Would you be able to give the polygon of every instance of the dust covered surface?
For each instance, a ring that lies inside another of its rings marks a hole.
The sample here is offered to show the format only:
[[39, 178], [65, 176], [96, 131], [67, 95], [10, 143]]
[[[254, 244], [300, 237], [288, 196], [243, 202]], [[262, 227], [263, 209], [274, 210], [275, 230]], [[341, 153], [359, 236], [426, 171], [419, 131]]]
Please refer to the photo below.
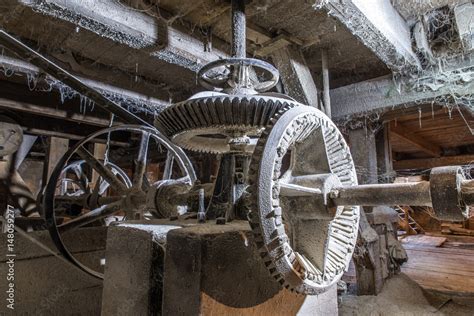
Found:
[[365, 296], [343, 295], [339, 298], [339, 315], [451, 315], [474, 315], [474, 300], [469, 301], [459, 302], [458, 300], [447, 297], [442, 297], [432, 294], [426, 295], [423, 291], [417, 284], [404, 274], [400, 274], [388, 280], [387, 281], [381, 293], [377, 296]]

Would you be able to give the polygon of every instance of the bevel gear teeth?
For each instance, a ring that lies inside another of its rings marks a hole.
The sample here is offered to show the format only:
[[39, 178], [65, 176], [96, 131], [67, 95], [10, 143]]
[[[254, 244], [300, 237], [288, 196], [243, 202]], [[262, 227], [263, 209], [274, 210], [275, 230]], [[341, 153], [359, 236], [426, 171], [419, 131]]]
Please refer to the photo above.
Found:
[[289, 99], [271, 96], [249, 95], [218, 95], [191, 99], [172, 105], [159, 114], [155, 121], [155, 126], [176, 144], [185, 149], [205, 153], [223, 153], [230, 150], [227, 137], [216, 137], [215, 134], [221, 134], [237, 132], [251, 137], [259, 137], [261, 132], [282, 108], [302, 105]]

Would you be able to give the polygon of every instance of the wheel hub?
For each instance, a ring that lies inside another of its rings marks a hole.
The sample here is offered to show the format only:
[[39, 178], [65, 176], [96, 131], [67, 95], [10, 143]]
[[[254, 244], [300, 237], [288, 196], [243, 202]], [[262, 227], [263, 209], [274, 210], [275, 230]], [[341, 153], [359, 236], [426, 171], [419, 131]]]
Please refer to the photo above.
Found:
[[143, 213], [146, 208], [147, 203], [146, 202], [147, 194], [143, 190], [136, 188], [132, 187], [127, 193], [125, 197], [122, 200], [122, 205], [127, 215], [127, 218], [135, 219], [135, 216], [143, 217]]

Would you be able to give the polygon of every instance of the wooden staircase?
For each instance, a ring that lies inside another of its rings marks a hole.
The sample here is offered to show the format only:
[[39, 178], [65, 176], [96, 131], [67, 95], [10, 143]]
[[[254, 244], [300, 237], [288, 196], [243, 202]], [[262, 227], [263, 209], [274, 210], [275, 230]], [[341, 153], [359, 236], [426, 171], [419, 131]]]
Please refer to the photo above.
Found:
[[408, 206], [396, 206], [395, 209], [397, 211], [398, 215], [398, 224], [400, 229], [404, 231], [405, 231], [405, 235], [410, 235], [423, 234], [424, 232], [423, 228], [410, 216], [410, 211], [413, 212], [412, 208]]

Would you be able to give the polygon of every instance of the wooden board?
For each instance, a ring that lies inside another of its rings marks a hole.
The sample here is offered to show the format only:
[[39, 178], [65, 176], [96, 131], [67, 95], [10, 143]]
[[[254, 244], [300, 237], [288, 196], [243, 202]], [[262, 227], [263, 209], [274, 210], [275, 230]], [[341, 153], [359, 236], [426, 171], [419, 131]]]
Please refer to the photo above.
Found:
[[439, 237], [423, 235], [410, 235], [412, 236], [407, 236], [402, 239], [401, 240], [402, 244], [409, 244], [410, 246], [417, 245], [425, 246], [440, 247], [447, 239], [444, 237]]
[[[438, 111], [434, 113], [434, 117], [431, 117], [431, 113], [424, 113], [420, 123], [418, 115], [410, 115], [398, 117], [392, 124], [395, 125], [401, 124], [407, 133], [432, 144], [447, 148], [461, 146], [474, 143], [474, 137], [470, 131], [465, 119], [471, 124], [472, 117], [463, 117], [457, 110], [453, 110], [450, 116], [448, 111]], [[396, 152], [410, 152], [419, 151], [419, 149], [407, 143], [391, 137], [392, 149]]]
[[409, 261], [402, 266], [402, 271], [426, 290], [432, 290], [458, 296], [474, 297], [474, 249], [467, 249], [438, 246], [444, 238], [443, 244], [447, 238], [430, 236], [421, 236], [425, 238], [414, 238], [410, 239], [406, 238], [402, 241], [408, 255]]

